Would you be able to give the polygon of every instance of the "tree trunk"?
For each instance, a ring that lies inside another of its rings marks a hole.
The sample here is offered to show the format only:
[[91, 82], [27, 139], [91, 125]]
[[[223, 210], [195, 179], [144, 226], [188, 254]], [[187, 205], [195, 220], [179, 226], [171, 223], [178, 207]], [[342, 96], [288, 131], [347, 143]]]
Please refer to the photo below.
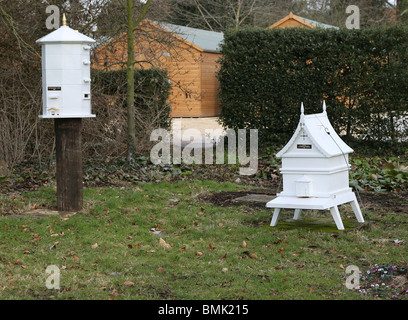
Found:
[[136, 27], [140, 24], [147, 12], [152, 0], [147, 0], [136, 22], [134, 19], [134, 9], [133, 0], [127, 0], [127, 8], [126, 6], [127, 14], [127, 101], [128, 143], [127, 162], [133, 164], [136, 150], [136, 136], [135, 113], [135, 99], [134, 95], [135, 87], [135, 72], [134, 74], [135, 66], [135, 39], [134, 32]]
[[135, 67], [134, 25], [133, 6], [133, 0], [128, 0], [127, 5], [128, 16], [127, 23], [127, 47], [128, 45], [127, 51], [128, 55], [127, 66], [127, 106], [128, 140], [128, 148], [127, 159], [128, 163], [132, 163], [134, 161], [134, 157], [136, 149], [136, 140], [135, 117], [135, 99], [134, 95], [135, 87], [134, 71]]

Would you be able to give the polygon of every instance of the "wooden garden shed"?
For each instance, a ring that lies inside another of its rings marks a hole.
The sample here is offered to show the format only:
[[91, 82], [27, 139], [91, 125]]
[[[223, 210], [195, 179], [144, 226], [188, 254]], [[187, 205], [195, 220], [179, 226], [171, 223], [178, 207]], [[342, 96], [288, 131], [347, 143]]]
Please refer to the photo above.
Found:
[[[219, 82], [216, 75], [219, 68], [218, 60], [222, 57], [220, 47], [224, 37], [223, 33], [215, 32], [165, 23], [144, 20], [135, 32], [135, 55], [137, 66], [141, 68], [158, 68], [167, 70], [172, 85], [172, 89], [169, 101], [171, 105], [171, 116], [175, 118], [188, 118], [217, 117], [220, 112], [220, 103], [217, 97]], [[93, 67], [98, 69], [113, 70], [126, 69], [127, 53], [127, 45], [126, 32], [114, 38], [101, 38], [97, 46], [93, 51]], [[270, 29], [291, 27], [314, 28], [338, 28], [329, 25], [296, 16], [292, 13], [270, 26]]]
[[322, 23], [295, 15], [291, 12], [287, 16], [278, 21], [269, 27], [269, 29], [276, 29], [281, 28], [296, 27], [305, 28], [307, 29], [322, 28], [326, 29], [331, 28], [338, 29], [338, 27], [333, 26]]
[[[167, 69], [172, 86], [172, 90], [169, 101], [171, 105], [171, 117], [215, 117], [219, 115], [220, 108], [217, 96], [219, 83], [216, 74], [219, 67], [218, 60], [221, 56], [220, 51], [220, 46], [223, 39], [223, 33], [214, 32], [164, 23], [160, 23], [145, 20], [135, 32], [135, 56], [138, 67]], [[94, 68], [109, 70], [116, 70], [126, 68], [127, 54], [127, 47], [126, 32], [113, 39], [105, 39], [105, 42], [94, 49]]]

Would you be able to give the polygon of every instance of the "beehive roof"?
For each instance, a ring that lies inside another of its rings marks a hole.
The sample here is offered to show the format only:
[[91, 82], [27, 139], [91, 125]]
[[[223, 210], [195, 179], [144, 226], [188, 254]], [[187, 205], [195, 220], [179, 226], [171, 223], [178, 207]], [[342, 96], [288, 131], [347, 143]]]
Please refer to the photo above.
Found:
[[298, 137], [303, 128], [313, 144], [322, 154], [328, 158], [344, 154], [352, 153], [353, 151], [339, 136], [335, 131], [330, 122], [327, 116], [327, 113], [324, 106], [324, 112], [317, 114], [304, 115], [303, 112], [297, 128], [291, 139], [281, 151], [277, 155], [277, 157], [282, 157], [287, 153]]
[[61, 26], [61, 27], [47, 35], [37, 40], [36, 42], [41, 44], [42, 43], [93, 43], [96, 41], [95, 40], [76, 31], [67, 26]]

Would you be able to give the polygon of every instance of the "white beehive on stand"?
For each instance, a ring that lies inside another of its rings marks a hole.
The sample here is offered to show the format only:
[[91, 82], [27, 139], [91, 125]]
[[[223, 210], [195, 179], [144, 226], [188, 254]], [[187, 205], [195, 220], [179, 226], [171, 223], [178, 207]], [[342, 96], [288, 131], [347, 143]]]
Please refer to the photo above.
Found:
[[91, 112], [91, 93], [90, 56], [91, 44], [96, 41], [66, 26], [65, 17], [62, 27], [36, 41], [42, 45], [42, 71], [43, 93], [43, 112], [40, 118], [83, 118], [96, 117]]
[[302, 209], [325, 210], [329, 209], [339, 230], [345, 230], [338, 209], [338, 205], [350, 203], [358, 221], [363, 224], [364, 220], [355, 195], [349, 186], [349, 167], [348, 155], [354, 151], [342, 141], [331, 125], [327, 116], [325, 101], [323, 107], [323, 112], [318, 114], [305, 115], [303, 103], [301, 109], [301, 116], [297, 129], [288, 143], [276, 156], [283, 159], [280, 171], [283, 177], [283, 191], [273, 200], [267, 203], [267, 208], [275, 208], [270, 226], [276, 226], [280, 210], [284, 208], [295, 209], [295, 220], [299, 219]]

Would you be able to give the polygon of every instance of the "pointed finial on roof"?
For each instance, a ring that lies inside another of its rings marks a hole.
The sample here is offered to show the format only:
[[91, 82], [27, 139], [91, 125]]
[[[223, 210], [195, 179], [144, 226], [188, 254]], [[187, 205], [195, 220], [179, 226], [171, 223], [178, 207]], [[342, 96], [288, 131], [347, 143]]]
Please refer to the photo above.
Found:
[[67, 21], [65, 13], [63, 13], [62, 24], [62, 26], [67, 26]]
[[324, 99], [323, 102], [323, 112], [326, 112], [326, 103]]
[[304, 108], [305, 110], [304, 105], [302, 101], [301, 105], [301, 109], [300, 122], [300, 126], [303, 127], [304, 127], [305, 124], [304, 119], [305, 117], [304, 112]]

